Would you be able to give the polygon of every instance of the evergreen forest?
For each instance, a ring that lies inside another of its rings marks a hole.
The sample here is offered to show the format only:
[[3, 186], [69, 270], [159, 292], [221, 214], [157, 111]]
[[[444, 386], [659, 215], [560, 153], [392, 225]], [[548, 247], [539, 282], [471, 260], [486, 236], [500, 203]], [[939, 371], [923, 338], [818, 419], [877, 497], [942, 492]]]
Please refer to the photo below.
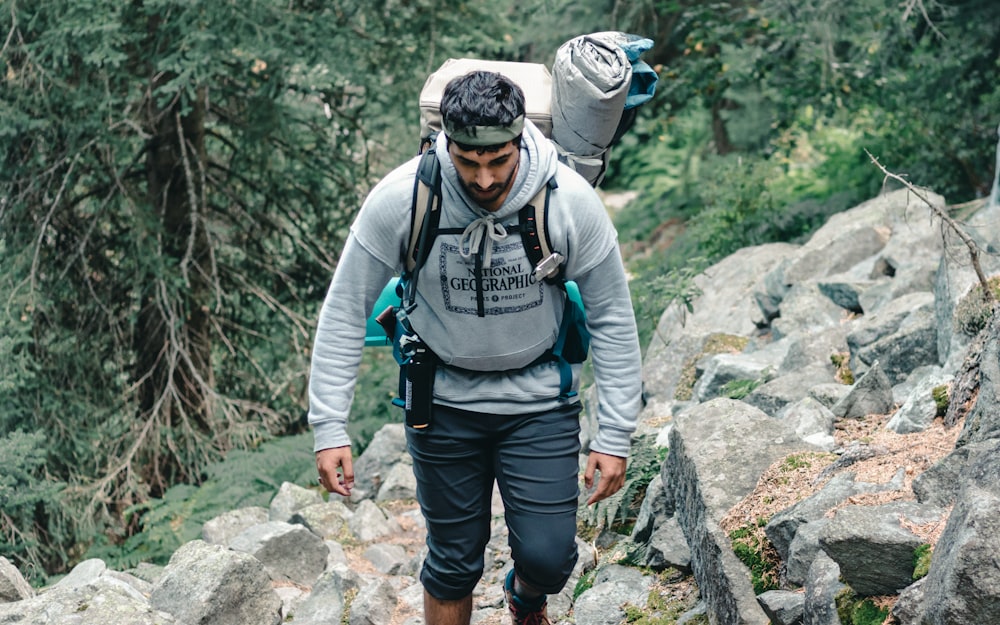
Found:
[[[418, 94], [426, 76], [448, 58], [469, 57], [550, 64], [558, 45], [582, 33], [606, 31], [632, 32], [655, 42], [642, 58], [658, 72], [658, 88], [613, 153], [603, 190], [634, 198], [614, 215], [634, 283], [633, 299], [644, 345], [667, 302], [691, 300], [694, 274], [744, 245], [800, 240], [833, 214], [872, 197], [887, 183], [876, 161], [915, 184], [944, 195], [952, 206], [981, 201], [993, 188], [1000, 107], [1000, 4], [993, 0], [389, 0], [247, 0], [236, 2], [161, 0], [0, 0], [0, 553], [41, 586], [87, 557], [100, 557], [123, 567], [141, 561], [164, 562], [178, 545], [197, 536], [199, 525], [224, 510], [266, 503], [284, 480], [307, 485], [315, 476], [306, 417], [309, 362], [315, 319], [350, 224], [369, 188], [418, 149]], [[391, 354], [373, 348], [366, 356], [353, 410], [355, 458], [381, 423], [400, 417], [388, 401], [396, 386]]]

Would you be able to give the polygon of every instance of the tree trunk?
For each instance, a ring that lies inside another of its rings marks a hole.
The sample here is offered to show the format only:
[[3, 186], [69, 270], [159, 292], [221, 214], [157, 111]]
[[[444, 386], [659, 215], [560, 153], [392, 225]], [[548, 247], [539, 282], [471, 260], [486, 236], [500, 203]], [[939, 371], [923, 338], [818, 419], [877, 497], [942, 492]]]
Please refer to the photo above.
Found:
[[[204, 94], [199, 94], [197, 101], [188, 103], [189, 111], [182, 116], [178, 100], [161, 111], [150, 98], [150, 123], [153, 133], [147, 154], [148, 205], [159, 224], [161, 262], [155, 263], [161, 274], [147, 276], [135, 340], [139, 386], [139, 407], [143, 419], [155, 419], [159, 426], [182, 435], [211, 433], [207, 398], [214, 384], [211, 359], [210, 320], [211, 275], [210, 252], [203, 211], [203, 169], [205, 161]], [[184, 462], [177, 462], [176, 449], [171, 457], [154, 459], [149, 478], [154, 490], [164, 489], [172, 483], [186, 478]], [[154, 80], [153, 94], [158, 86]]]
[[721, 114], [722, 110], [730, 108], [728, 101], [720, 98], [713, 102], [711, 110], [713, 139], [717, 154], [724, 156], [734, 151], [734, 147], [729, 137], [725, 121]]

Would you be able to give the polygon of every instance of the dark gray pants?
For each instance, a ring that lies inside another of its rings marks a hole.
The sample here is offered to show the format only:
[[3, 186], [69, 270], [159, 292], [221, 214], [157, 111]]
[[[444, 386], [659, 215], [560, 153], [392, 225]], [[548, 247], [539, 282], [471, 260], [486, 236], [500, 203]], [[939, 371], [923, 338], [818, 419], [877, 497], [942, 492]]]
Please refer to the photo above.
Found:
[[418, 500], [426, 521], [428, 553], [421, 572], [421, 581], [429, 594], [441, 600], [455, 600], [470, 594], [484, 571], [484, 549], [490, 537], [492, 490], [496, 480], [504, 503], [509, 545], [517, 574], [522, 580], [546, 594], [558, 593], [566, 583], [577, 560], [576, 538], [576, 515], [579, 492], [579, 404], [571, 404], [552, 411], [519, 415], [500, 415], [476, 413], [435, 405], [432, 425], [424, 431], [407, 427], [408, 448], [414, 462]]

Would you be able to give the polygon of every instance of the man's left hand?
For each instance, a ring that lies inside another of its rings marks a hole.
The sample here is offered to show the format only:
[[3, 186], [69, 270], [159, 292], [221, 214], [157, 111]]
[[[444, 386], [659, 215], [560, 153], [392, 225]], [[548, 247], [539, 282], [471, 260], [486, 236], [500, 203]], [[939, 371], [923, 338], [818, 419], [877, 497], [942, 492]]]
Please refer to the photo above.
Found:
[[612, 495], [623, 487], [625, 480], [627, 458], [590, 451], [587, 465], [584, 476], [584, 481], [587, 491], [594, 487], [595, 471], [600, 473], [596, 489], [588, 499], [587, 505], [591, 505]]

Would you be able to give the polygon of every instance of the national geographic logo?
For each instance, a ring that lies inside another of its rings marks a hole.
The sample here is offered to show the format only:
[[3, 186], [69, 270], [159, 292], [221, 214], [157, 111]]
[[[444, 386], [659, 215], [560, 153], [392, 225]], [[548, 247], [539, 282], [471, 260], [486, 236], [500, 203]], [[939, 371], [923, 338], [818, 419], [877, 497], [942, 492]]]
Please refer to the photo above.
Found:
[[[517, 239], [515, 243], [494, 246], [490, 267], [482, 270], [482, 288], [487, 314], [503, 314], [517, 312], [540, 305], [542, 301], [542, 285], [536, 281], [521, 242]], [[441, 284], [446, 307], [451, 311], [476, 315], [477, 282], [474, 264], [468, 262], [460, 256], [457, 246], [442, 243], [440, 250]]]

